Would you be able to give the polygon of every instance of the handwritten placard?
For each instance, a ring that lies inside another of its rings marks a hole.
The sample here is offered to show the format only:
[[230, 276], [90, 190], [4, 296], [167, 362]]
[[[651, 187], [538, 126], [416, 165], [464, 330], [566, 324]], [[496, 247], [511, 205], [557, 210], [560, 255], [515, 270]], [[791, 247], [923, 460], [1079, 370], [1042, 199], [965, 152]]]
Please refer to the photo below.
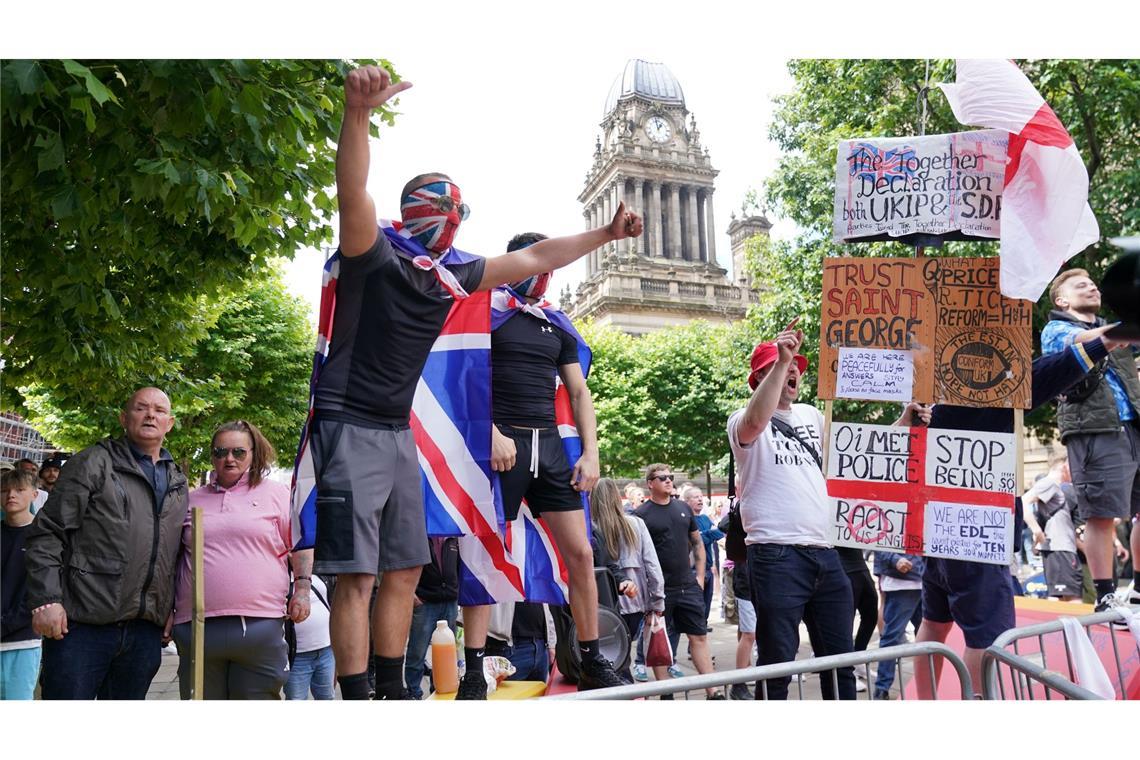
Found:
[[[1031, 302], [1003, 297], [1000, 291], [1000, 261], [996, 258], [944, 258], [924, 257], [905, 259], [831, 257], [824, 260], [822, 298], [818, 395], [825, 399], [841, 398], [933, 402], [978, 407], [1028, 408], [1031, 402]], [[840, 386], [840, 352], [844, 349], [872, 349], [884, 352], [908, 352], [911, 364], [911, 398], [903, 398], [898, 388], [881, 388], [875, 381], [885, 379], [885, 373], [869, 376], [859, 371]]]
[[1002, 130], [980, 130], [960, 133], [892, 138], [864, 138], [840, 141], [837, 148], [836, 179], [833, 218], [833, 237], [836, 242], [859, 240], [883, 240], [916, 234], [939, 235], [956, 232], [961, 237], [1000, 238], [1001, 202], [1008, 145], [1008, 133]]
[[908, 402], [913, 399], [913, 379], [914, 373], [912, 352], [884, 349], [863, 349], [840, 347], [837, 373], [837, 394], [840, 398]]
[[1013, 537], [1013, 516], [1012, 511], [985, 506], [935, 501], [926, 503], [925, 511], [926, 541], [924, 554], [935, 557], [1004, 565], [1009, 564]]
[[[851, 423], [833, 423], [828, 444], [827, 487], [833, 518], [834, 545], [954, 558], [980, 562], [1007, 563], [1012, 549], [1012, 533], [999, 549], [991, 544], [1000, 541], [998, 528], [1012, 523], [1014, 499], [1014, 436], [981, 432]], [[931, 503], [937, 503], [942, 510], [931, 519]], [[968, 526], [952, 531], [948, 525]]]

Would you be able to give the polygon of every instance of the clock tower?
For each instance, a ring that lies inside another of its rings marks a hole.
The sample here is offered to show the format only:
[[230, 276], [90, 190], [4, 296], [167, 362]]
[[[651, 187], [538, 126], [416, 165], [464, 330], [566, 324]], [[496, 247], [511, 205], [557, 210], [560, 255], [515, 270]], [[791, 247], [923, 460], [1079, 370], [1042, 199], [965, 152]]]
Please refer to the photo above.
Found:
[[572, 319], [590, 317], [636, 335], [697, 319], [720, 323], [741, 320], [753, 296], [749, 288], [730, 283], [718, 261], [712, 199], [717, 172], [701, 139], [695, 116], [688, 111], [680, 84], [664, 63], [630, 60], [615, 80], [607, 97], [592, 162], [579, 197], [587, 230], [607, 225], [621, 202], [642, 215], [646, 227], [641, 238], [616, 241], [592, 252], [587, 258], [587, 276], [573, 296], [564, 290], [561, 306]]

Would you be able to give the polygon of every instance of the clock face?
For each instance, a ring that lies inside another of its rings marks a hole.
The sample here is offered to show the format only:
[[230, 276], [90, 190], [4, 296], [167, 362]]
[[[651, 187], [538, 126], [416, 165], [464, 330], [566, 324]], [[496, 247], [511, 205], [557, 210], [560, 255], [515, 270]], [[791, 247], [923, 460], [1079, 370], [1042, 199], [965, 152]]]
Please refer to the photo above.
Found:
[[668, 121], [664, 118], [660, 116], [653, 116], [645, 123], [645, 131], [648, 137], [653, 141], [657, 143], [665, 143], [671, 138], [671, 127]]

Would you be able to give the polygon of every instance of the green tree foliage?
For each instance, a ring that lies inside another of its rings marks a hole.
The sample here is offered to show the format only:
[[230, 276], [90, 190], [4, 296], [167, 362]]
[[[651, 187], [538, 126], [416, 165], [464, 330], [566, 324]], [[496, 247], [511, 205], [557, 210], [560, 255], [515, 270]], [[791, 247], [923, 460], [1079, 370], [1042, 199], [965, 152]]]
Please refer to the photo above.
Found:
[[[800, 231], [793, 241], [769, 242], [759, 238], [749, 242], [750, 272], [768, 288], [761, 305], [749, 316], [759, 335], [772, 336], [798, 315], [806, 333], [804, 351], [815, 368], [818, 355], [822, 261], [824, 256], [913, 256], [913, 248], [891, 243], [835, 244], [831, 242], [836, 142], [862, 136], [906, 136], [920, 133], [919, 100], [924, 83], [925, 63], [920, 60], [798, 60], [788, 63], [796, 88], [779, 99], [769, 135], [785, 151], [773, 176], [767, 182], [766, 199], [776, 213], [795, 221]], [[1018, 63], [1072, 134], [1090, 173], [1090, 202], [1104, 238], [1136, 230], [1140, 224], [1140, 131], [1140, 60], [1037, 60]], [[969, 130], [957, 122], [940, 90], [932, 89], [926, 99], [926, 134]], [[876, 421], [895, 413], [882, 405], [858, 402], [836, 402], [836, 418]], [[1070, 265], [1087, 267], [1096, 279], [1120, 251], [1103, 242], [1074, 258]], [[994, 242], [961, 242], [926, 251], [927, 255], [982, 256], [998, 253]], [[1026, 419], [1044, 437], [1052, 435], [1053, 411], [1051, 404]], [[931, 61], [930, 83], [954, 81], [954, 68], [951, 59]], [[1042, 328], [1049, 308], [1047, 295], [1038, 303], [1035, 314], [1035, 334]]]
[[[34, 386], [60, 400], [83, 399], [98, 409], [121, 403], [121, 390], [151, 378], [173, 377], [180, 369], [177, 359], [207, 336], [209, 303], [252, 274], [266, 271], [269, 260], [331, 239], [334, 138], [338, 135], [342, 82], [350, 64], [342, 61], [15, 61], [4, 62], [0, 75], [0, 118], [3, 124], [3, 321], [0, 336], [5, 348], [4, 406], [20, 410], [24, 405], [17, 389]], [[56, 417], [85, 413], [59, 408]], [[381, 115], [390, 124], [392, 111]]]
[[305, 303], [289, 294], [280, 275], [274, 271], [258, 276], [219, 299], [207, 302], [197, 316], [203, 337], [184, 355], [167, 357], [165, 374], [148, 374], [141, 380], [124, 380], [102, 393], [113, 400], [103, 403], [40, 383], [22, 388], [31, 421], [55, 444], [76, 451], [109, 434], [119, 434], [119, 409], [137, 386], [150, 383], [165, 389], [171, 397], [178, 423], [166, 439], [166, 446], [191, 474], [200, 474], [210, 467], [208, 447], [213, 430], [222, 423], [242, 418], [259, 426], [277, 450], [280, 466], [290, 467], [307, 409], [309, 375], [312, 364], [313, 331]]
[[581, 332], [594, 351], [594, 361], [589, 383], [598, 415], [600, 458], [604, 472], [613, 476], [637, 477], [649, 462], [662, 461], [694, 476], [724, 459], [727, 449], [725, 426], [728, 414], [747, 399], [748, 358], [753, 342], [748, 324], [730, 326], [712, 325], [700, 320], [636, 338], [612, 328], [586, 323]]

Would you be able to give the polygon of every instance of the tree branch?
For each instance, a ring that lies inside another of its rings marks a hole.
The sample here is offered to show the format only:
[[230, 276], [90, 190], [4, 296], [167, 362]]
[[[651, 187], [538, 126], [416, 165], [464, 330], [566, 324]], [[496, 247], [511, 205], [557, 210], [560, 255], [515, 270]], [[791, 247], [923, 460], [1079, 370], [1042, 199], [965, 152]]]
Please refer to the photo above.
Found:
[[1095, 121], [1092, 114], [1087, 107], [1083, 91], [1075, 75], [1071, 71], [1068, 75], [1068, 79], [1073, 89], [1074, 102], [1081, 117], [1084, 131], [1090, 154], [1090, 160], [1085, 164], [1090, 183], [1103, 161], [1100, 142], [1096, 134]]

